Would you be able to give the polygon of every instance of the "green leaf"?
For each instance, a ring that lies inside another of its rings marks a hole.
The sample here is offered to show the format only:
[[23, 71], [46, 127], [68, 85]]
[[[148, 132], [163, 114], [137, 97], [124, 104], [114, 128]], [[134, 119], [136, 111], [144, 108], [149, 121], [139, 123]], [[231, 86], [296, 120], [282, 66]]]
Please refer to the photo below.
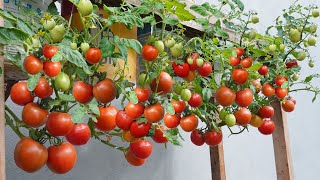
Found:
[[287, 81], [285, 82], [281, 85], [281, 88], [289, 88], [289, 82]]
[[244, 9], [244, 5], [241, 0], [232, 0], [239, 8], [242, 12]]
[[179, 23], [179, 20], [175, 18], [169, 17], [167, 19], [166, 17], [163, 21], [164, 23], [168, 25], [173, 26]]
[[212, 94], [212, 90], [208, 88], [203, 88], [202, 95], [204, 103], [205, 102], [209, 102], [210, 98], [211, 100]]
[[320, 78], [320, 74], [312, 74], [314, 75], [307, 76], [304, 81], [304, 82], [308, 83], [309, 82], [314, 78]]
[[29, 34], [24, 31], [21, 30], [16, 28], [10, 28], [0, 27], [0, 44], [6, 45], [10, 44], [11, 45], [21, 45], [29, 38], [30, 38]]
[[148, 135], [149, 136], [151, 137], [155, 135], [155, 130], [156, 126], [153, 124], [150, 129]]
[[51, 14], [52, 15], [59, 15], [58, 9], [57, 8], [54, 2], [52, 2], [48, 7], [46, 11], [46, 12]]
[[252, 66], [247, 69], [250, 71], [258, 71], [261, 67], [263, 64], [257, 61], [256, 61]]
[[37, 84], [40, 77], [41, 77], [41, 73], [37, 73], [39, 74], [33, 75], [29, 78], [27, 82], [27, 86], [29, 91], [33, 91], [35, 88]]
[[166, 107], [166, 112], [172, 115], [176, 114], [175, 113], [174, 107], [173, 107], [172, 103], [168, 103]]
[[70, 102], [75, 101], [75, 100], [72, 94], [59, 94], [59, 96], [61, 100]]
[[139, 124], [146, 123], [148, 123], [147, 119], [143, 118], [139, 118], [135, 121]]
[[134, 91], [130, 91], [129, 94], [129, 101], [134, 104], [137, 104], [138, 103], [138, 99], [136, 93]]
[[138, 40], [134, 39], [130, 39], [120, 38], [120, 41], [128, 48], [134, 49], [138, 54], [141, 54], [142, 48], [142, 46]]
[[72, 121], [75, 123], [81, 123], [83, 122], [85, 118], [84, 117], [86, 113], [86, 112], [85, 108], [81, 105], [80, 106], [76, 106], [78, 107], [71, 113]]
[[[23, 60], [26, 55], [26, 53], [25, 52], [21, 50], [22, 51], [20, 51], [16, 54], [11, 54], [9, 53], [10, 52], [4, 51], [4, 57], [8, 60], [13, 64], [21, 69], [23, 69]], [[22, 53], [24, 54], [21, 54]]]
[[98, 107], [98, 103], [96, 99], [93, 99], [88, 105], [88, 107], [91, 112], [99, 117], [100, 116], [100, 112]]
[[104, 37], [100, 42], [100, 46], [102, 53], [102, 57], [104, 58], [111, 57], [111, 56], [115, 49], [115, 45], [111, 42], [109, 41], [107, 37]]
[[30, 25], [26, 23], [27, 22], [20, 20], [22, 19], [17, 19], [17, 26], [20, 30], [24, 31], [30, 35], [31, 35], [35, 34]]
[[63, 52], [59, 51], [58, 52], [57, 51], [53, 57], [52, 57], [51, 61], [53, 62], [57, 62], [62, 60], [64, 55]]
[[171, 143], [175, 145], [181, 146], [181, 144], [178, 139], [179, 131], [177, 128], [173, 128], [175, 129], [170, 129], [165, 131], [164, 133], [164, 137], [166, 137], [170, 143]]
[[186, 5], [185, 3], [180, 2], [176, 0], [171, 0], [173, 1], [166, 1], [165, 5], [167, 10], [168, 11], [174, 14], [182, 21], [189, 21], [194, 19], [195, 17], [194, 15], [189, 12], [189, 11], [185, 9]]
[[10, 12], [6, 11], [5, 11], [2, 9], [0, 9], [0, 16], [6, 20], [12, 23], [16, 23], [17, 17]]
[[147, 16], [145, 17], [141, 20], [145, 23], [150, 23], [152, 26], [156, 24], [156, 18], [155, 20], [154, 16]]
[[203, 16], [207, 16], [210, 14], [206, 11], [208, 10], [204, 7], [199, 5], [192, 5], [190, 8], [190, 9]]

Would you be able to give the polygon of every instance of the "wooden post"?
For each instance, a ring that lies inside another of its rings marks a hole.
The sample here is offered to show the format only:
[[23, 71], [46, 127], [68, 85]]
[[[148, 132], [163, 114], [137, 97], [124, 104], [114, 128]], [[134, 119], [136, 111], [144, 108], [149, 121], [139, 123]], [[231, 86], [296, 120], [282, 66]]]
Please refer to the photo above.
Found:
[[274, 154], [275, 158], [276, 167], [277, 175], [277, 180], [294, 180], [293, 173], [291, 157], [289, 139], [287, 121], [286, 114], [282, 109], [280, 103], [281, 102], [273, 102], [272, 105], [275, 111], [274, 117], [273, 119], [275, 123], [276, 127], [276, 128], [272, 135], [273, 137]]
[[224, 157], [223, 143], [222, 141], [219, 145], [212, 147], [210, 147], [210, 152], [211, 168], [212, 180], [226, 180], [225, 168]]

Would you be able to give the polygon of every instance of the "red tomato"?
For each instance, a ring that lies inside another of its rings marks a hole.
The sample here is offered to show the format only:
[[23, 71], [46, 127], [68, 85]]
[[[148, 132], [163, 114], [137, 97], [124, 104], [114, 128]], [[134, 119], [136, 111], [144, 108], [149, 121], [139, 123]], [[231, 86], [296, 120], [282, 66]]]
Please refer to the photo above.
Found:
[[260, 67], [258, 71], [259, 74], [262, 75], [266, 75], [268, 72], [269, 71], [268, 66], [264, 65]]
[[175, 113], [182, 113], [184, 110], [186, 106], [186, 103], [183, 101], [179, 101], [173, 100], [172, 103], [173, 107], [175, 111]]
[[192, 114], [187, 116], [186, 116], [182, 118], [181, 117], [180, 124], [181, 127], [184, 131], [189, 132], [190, 132], [196, 129], [198, 125], [198, 117], [197, 119], [196, 115]]
[[287, 100], [293, 101], [292, 102], [294, 103], [294, 106], [296, 104], [296, 100], [291, 97]]
[[44, 61], [43, 66], [43, 70], [46, 75], [50, 77], [54, 77], [58, 75], [59, 73], [60, 75], [61, 69], [61, 63], [59, 62], [54, 62], [47, 60], [48, 61]]
[[205, 143], [210, 146], [215, 146], [219, 144], [222, 140], [223, 136], [221, 131], [211, 130], [213, 131], [209, 131], [205, 133]]
[[252, 59], [249, 57], [245, 57], [247, 58], [243, 58], [240, 62], [240, 63], [243, 68], [247, 68], [251, 67], [252, 63]]
[[289, 100], [286, 100], [281, 103], [282, 105], [282, 109], [286, 112], [291, 112], [295, 109], [295, 105], [293, 101]]
[[164, 126], [160, 126], [160, 128], [158, 127], [155, 128], [155, 133], [153, 137], [152, 138], [155, 142], [160, 143], [167, 143], [168, 141], [168, 140], [164, 135], [165, 130], [166, 132], [166, 128]]
[[230, 59], [230, 63], [232, 66], [236, 66], [240, 64], [241, 59], [239, 57], [231, 56]]
[[86, 51], [85, 56], [86, 61], [91, 64], [95, 64], [99, 62], [102, 57], [102, 53], [100, 49], [98, 48], [90, 48], [88, 49], [90, 50]]
[[251, 110], [249, 110], [246, 108], [241, 108], [235, 112], [234, 115], [236, 118], [237, 125], [238, 124], [240, 125], [243, 126], [249, 123], [251, 119], [252, 115], [250, 111]]
[[134, 156], [140, 159], [145, 159], [149, 157], [151, 155], [152, 151], [152, 145], [150, 141], [146, 140], [140, 140], [130, 143], [130, 150]]
[[91, 131], [88, 125], [84, 123], [80, 123], [73, 126], [72, 130], [65, 136], [68, 141], [69, 142], [74, 145], [82, 145], [86, 144], [89, 140], [91, 135]]
[[287, 81], [287, 79], [285, 77], [281, 76], [277, 76], [275, 79], [275, 83], [277, 86], [281, 86], [283, 83]]
[[149, 45], [144, 45], [142, 49], [142, 53], [141, 54], [143, 59], [145, 59], [147, 61], [152, 61], [156, 59], [158, 55], [158, 53], [159, 53], [157, 48], [153, 46]]
[[188, 76], [184, 78], [186, 81], [190, 81], [189, 82], [194, 80], [196, 76], [196, 72], [194, 71], [189, 71]]
[[293, 61], [287, 62], [286, 64], [286, 68], [289, 69], [295, 66], [298, 66], [298, 62], [295, 60]]
[[36, 86], [33, 92], [34, 92], [37, 97], [42, 98], [47, 98], [51, 96], [53, 92], [53, 89], [49, 84], [45, 77], [40, 77]]
[[198, 73], [203, 77], [206, 77], [210, 75], [212, 71], [212, 64], [209, 62], [204, 62], [202, 66], [197, 69]]
[[88, 103], [92, 100], [93, 96], [93, 86], [82, 81], [78, 81], [76, 82], [75, 82], [72, 89], [72, 93], [76, 101], [78, 101], [80, 103], [84, 104]]
[[23, 106], [31, 102], [33, 102], [34, 98], [31, 93], [28, 89], [27, 86], [27, 82], [19, 82], [15, 84], [11, 87], [10, 96], [13, 102], [19, 105]]
[[47, 44], [43, 46], [42, 50], [43, 54], [46, 58], [51, 59], [55, 54], [55, 53], [59, 51], [59, 48], [56, 46], [54, 46], [48, 45]]
[[57, 146], [53, 145], [48, 148], [48, 158], [47, 165], [50, 170], [55, 173], [60, 174], [64, 174], [68, 172], [73, 168], [76, 163], [77, 159], [77, 153], [75, 147], [69, 143], [65, 142], [60, 145]]
[[143, 115], [144, 111], [145, 108], [143, 104], [134, 104], [130, 102], [129, 101], [125, 108], [125, 110], [126, 114], [134, 119], [141, 117]]
[[271, 106], [264, 106], [259, 109], [259, 114], [261, 118], [272, 118], [274, 114], [274, 108]]
[[128, 150], [125, 155], [126, 159], [128, 163], [134, 166], [140, 166], [144, 164], [145, 160], [146, 159], [140, 159], [136, 157], [135, 156], [130, 150]]
[[195, 70], [199, 68], [196, 62], [196, 61], [199, 57], [199, 53], [195, 52], [192, 52], [189, 57], [186, 57], [186, 61], [188, 61], [188, 58], [191, 58], [193, 63], [191, 64], [189, 64], [190, 70]]
[[152, 105], [151, 105], [145, 108], [144, 111], [144, 116], [148, 121], [148, 122], [152, 123], [156, 123], [162, 120], [164, 116], [165, 111], [164, 110], [163, 106], [159, 103], [157, 103]]
[[173, 115], [166, 113], [164, 117], [164, 124], [169, 128], [176, 128], [180, 123], [180, 118], [181, 120], [180, 116], [176, 115]]
[[172, 67], [174, 71], [174, 73], [175, 75], [183, 78], [187, 77], [190, 71], [190, 69], [188, 63], [184, 62], [186, 63], [181, 64], [177, 64], [174, 62], [173, 61]]
[[71, 117], [68, 113], [57, 112], [53, 112], [49, 114], [47, 123], [46, 124], [46, 128], [49, 133], [54, 136], [64, 136], [68, 134], [72, 129], [74, 125], [74, 124]]
[[132, 136], [130, 132], [131, 131], [123, 131], [122, 134], [122, 139], [127, 142], [133, 142], [137, 140], [137, 139]]
[[249, 74], [247, 70], [243, 69], [233, 69], [232, 71], [232, 75], [231, 75], [233, 80], [238, 84], [241, 85], [245, 83], [248, 79]]
[[230, 105], [235, 101], [236, 97], [236, 93], [234, 91], [229, 88], [225, 86], [221, 86], [216, 92], [216, 99], [215, 99], [220, 105], [224, 106], [228, 106]]
[[255, 80], [252, 80], [251, 83], [255, 88], [256, 89], [256, 93], [259, 93], [261, 91], [262, 87], [261, 83], [259, 79]]
[[24, 63], [23, 64], [24, 68], [26, 71], [28, 73], [32, 75], [33, 75], [37, 74], [43, 70], [43, 62], [32, 54], [29, 55], [25, 57], [27, 58], [24, 59]]
[[275, 129], [275, 125], [273, 121], [271, 120], [264, 120], [262, 124], [258, 129], [260, 132], [261, 133], [265, 135], [269, 135], [273, 133]]
[[137, 97], [139, 102], [146, 102], [150, 97], [151, 93], [150, 89], [146, 88], [144, 88], [136, 87], [134, 91]]
[[145, 123], [139, 124], [135, 121], [131, 124], [130, 128], [130, 132], [133, 137], [137, 138], [141, 138], [148, 135], [150, 129], [152, 124], [150, 123]]
[[161, 72], [159, 76], [158, 77], [153, 79], [151, 83], [151, 88], [153, 92], [159, 93], [163, 95], [168, 93], [171, 92], [172, 88], [172, 77], [166, 72]]
[[282, 99], [282, 98], [286, 97], [288, 93], [288, 89], [286, 88], [275, 88], [275, 93], [277, 97]]
[[196, 146], [201, 146], [203, 145], [205, 141], [203, 133], [199, 130], [197, 129], [195, 129], [195, 131], [194, 129], [190, 135], [190, 138], [193, 144], [198, 145]]
[[114, 98], [115, 99], [117, 92], [116, 86], [112, 80], [110, 79], [107, 79], [103, 80], [94, 85], [93, 90], [93, 94], [96, 99], [101, 103], [105, 103], [104, 104], [111, 102]]
[[270, 97], [274, 95], [275, 94], [275, 90], [273, 86], [272, 87], [269, 83], [265, 83], [262, 88], [262, 92], [265, 96]]
[[193, 94], [192, 95], [189, 101], [188, 100], [188, 104], [192, 107], [198, 107], [200, 106], [202, 102], [202, 98], [200, 94], [195, 93]]
[[236, 48], [235, 50], [238, 57], [239, 57], [243, 56], [245, 51], [244, 50], [243, 48]]
[[48, 157], [48, 152], [46, 148], [41, 144], [36, 141], [32, 140], [32, 139], [28, 137], [20, 140], [16, 145], [14, 152], [14, 159], [17, 166], [23, 170], [29, 173], [35, 172], [40, 169], [46, 164]]
[[236, 95], [236, 100], [235, 100], [238, 105], [242, 107], [246, 107], [250, 105], [253, 99], [253, 94], [251, 90], [247, 88], [244, 88], [246, 89], [237, 92]]
[[113, 130], [116, 126], [116, 119], [118, 112], [118, 111], [114, 106], [110, 106], [105, 108], [103, 107], [99, 107], [100, 116], [98, 118], [97, 116], [97, 121], [95, 124], [96, 128], [100, 130], [101, 131], [109, 131]]
[[24, 107], [22, 113], [22, 121], [27, 125], [31, 127], [36, 128], [40, 127], [46, 123], [48, 115], [48, 111], [44, 109], [43, 109], [37, 104], [32, 102], [30, 103], [29, 103], [25, 106]]
[[121, 129], [126, 131], [130, 129], [130, 127], [134, 120], [123, 111], [122, 110], [118, 112], [116, 116], [116, 123], [117, 127], [119, 127]]

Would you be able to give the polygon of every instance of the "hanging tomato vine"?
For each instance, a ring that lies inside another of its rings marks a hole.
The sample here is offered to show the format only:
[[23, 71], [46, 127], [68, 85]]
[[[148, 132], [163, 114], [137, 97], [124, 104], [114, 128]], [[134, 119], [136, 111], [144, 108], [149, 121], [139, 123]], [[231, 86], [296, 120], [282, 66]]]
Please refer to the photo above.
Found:
[[[72, 0], [73, 6], [79, 12], [82, 30], [78, 31], [71, 23], [60, 16], [54, 4], [49, 5], [47, 12], [42, 15], [38, 23], [38, 14], [28, 14], [25, 20], [1, 9], [0, 14], [8, 23], [8, 27], [0, 27], [0, 45], [15, 45], [19, 52], [4, 51], [3, 56], [29, 75], [28, 82], [17, 82], [11, 89], [10, 97], [15, 104], [23, 107], [21, 118], [6, 106], [6, 123], [21, 139], [16, 146], [14, 156], [17, 166], [27, 172], [35, 172], [46, 164], [51, 171], [60, 174], [69, 172], [76, 164], [77, 154], [74, 145], [84, 145], [91, 139], [95, 139], [108, 146], [122, 151], [128, 162], [136, 167], [142, 165], [152, 152], [152, 144], [148, 137], [157, 143], [171, 143], [179, 146], [182, 138], [178, 131], [190, 132], [190, 139], [196, 146], [201, 146], [205, 143], [210, 146], [218, 145], [222, 140], [222, 127], [229, 128], [231, 135], [239, 134], [253, 126], [266, 135], [271, 134], [276, 128], [272, 120], [274, 112], [271, 102], [280, 102], [284, 111], [289, 112], [294, 110], [296, 102], [288, 93], [303, 90], [314, 92], [313, 102], [319, 93], [318, 87], [313, 86], [311, 82], [319, 74], [312, 74], [299, 81], [300, 65], [304, 59], [309, 59], [309, 67], [314, 67], [308, 48], [316, 45], [317, 27], [311, 19], [319, 17], [319, 11], [315, 5], [304, 7], [295, 2], [276, 19], [275, 24], [267, 28], [266, 34], [259, 34], [250, 26], [259, 22], [259, 16], [253, 11], [245, 12], [243, 3], [237, 0], [229, 1], [223, 0], [216, 4], [192, 5], [188, 10], [186, 4], [177, 0], [169, 1], [145, 0], [137, 7], [124, 2], [118, 7], [109, 7], [97, 0], [98, 6], [87, 0]], [[123, 23], [129, 30], [136, 26], [142, 28], [147, 24], [152, 25], [152, 34], [142, 46], [137, 40], [124, 38], [115, 35], [112, 39], [101, 37], [104, 31], [111, 32], [111, 26], [117, 23]], [[132, 49], [142, 56], [142, 68], [136, 84], [129, 81], [126, 72], [129, 68], [127, 63], [128, 49]], [[202, 27], [203, 33], [187, 39], [183, 22], [192, 20]], [[107, 78], [107, 72], [99, 72], [102, 61], [107, 58], [112, 60], [115, 72], [111, 78]], [[117, 137], [129, 143], [122, 147], [112, 141]], [[99, 8], [109, 15], [106, 19], [97, 14]], [[239, 37], [238, 41], [230, 40], [230, 31]], [[116, 109], [114, 101], [121, 102], [121, 107]], [[99, 29], [96, 34], [90, 33], [91, 29]], [[124, 60], [124, 65], [119, 64], [118, 58]], [[204, 123], [199, 126], [199, 120]], [[32, 157], [32, 161], [25, 157]]]

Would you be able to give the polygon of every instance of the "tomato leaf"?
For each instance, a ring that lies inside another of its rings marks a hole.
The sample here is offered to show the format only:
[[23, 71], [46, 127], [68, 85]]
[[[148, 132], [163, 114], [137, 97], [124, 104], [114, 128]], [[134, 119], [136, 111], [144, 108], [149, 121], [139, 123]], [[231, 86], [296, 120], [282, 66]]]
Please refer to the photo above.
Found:
[[85, 110], [84, 106], [80, 105], [81, 106], [77, 106], [77, 108], [71, 113], [72, 121], [75, 123], [82, 123], [84, 121], [84, 117], [86, 113], [86, 108]]
[[10, 12], [9, 11], [5, 11], [2, 9], [0, 9], [0, 16], [6, 20], [12, 23], [16, 23], [17, 17]]
[[10, 52], [6, 51], [4, 51], [4, 57], [8, 60], [13, 64], [21, 69], [25, 69], [23, 67], [23, 59], [25, 58], [26, 54], [24, 51], [25, 50], [19, 49], [18, 48], [19, 52], [16, 54], [10, 54]]
[[104, 58], [111, 57], [111, 56], [113, 53], [115, 49], [115, 45], [110, 41], [109, 41], [107, 37], [104, 37], [100, 42], [100, 48], [102, 52], [102, 57]]
[[239, 8], [242, 12], [244, 9], [244, 5], [241, 0], [232, 0]]
[[16, 28], [10, 28], [0, 27], [0, 44], [6, 45], [10, 44], [11, 45], [21, 45], [29, 38], [30, 38], [29, 34], [24, 31], [21, 30]]
[[166, 17], [163, 21], [164, 23], [169, 25], [172, 26], [173, 26], [179, 23], [179, 20], [175, 18], [170, 17], [172, 18], [169, 17], [167, 19]]
[[51, 61], [53, 62], [57, 62], [63, 59], [64, 53], [60, 51], [58, 51], [58, 53], [57, 51], [53, 57], [52, 57]]
[[202, 95], [204, 103], [205, 102], [209, 102], [210, 98], [211, 100], [212, 94], [212, 90], [208, 88], [203, 88]]
[[35, 88], [37, 84], [40, 77], [41, 77], [41, 73], [37, 73], [39, 74], [33, 75], [29, 78], [27, 82], [27, 86], [29, 91], [33, 91]]
[[147, 119], [143, 118], [139, 118], [135, 121], [139, 124], [146, 123], [148, 123]]
[[99, 117], [100, 116], [100, 112], [98, 107], [98, 103], [96, 99], [93, 99], [88, 105], [88, 107], [91, 112]]
[[174, 107], [173, 107], [172, 103], [168, 103], [166, 107], [166, 112], [172, 115], [176, 114], [175, 113]]
[[154, 16], [149, 16], [145, 17], [141, 20], [145, 23], [150, 23], [152, 26], [156, 24], [156, 20], [155, 20]]
[[304, 81], [304, 82], [308, 83], [309, 82], [314, 78], [320, 78], [320, 74], [312, 74], [314, 75], [307, 76]]
[[134, 104], [137, 104], [138, 103], [138, 99], [135, 92], [134, 91], [130, 91], [129, 94], [129, 101]]
[[28, 24], [24, 21], [18, 18], [17, 21], [17, 26], [20, 30], [24, 31], [30, 35], [33, 35], [34, 33], [30, 25]]
[[51, 14], [52, 15], [59, 15], [58, 9], [57, 8], [54, 2], [52, 2], [48, 7], [46, 11], [46, 12]]
[[75, 101], [75, 100], [72, 94], [59, 94], [59, 96], [61, 100], [70, 102]]
[[281, 88], [289, 88], [289, 82], [287, 81], [285, 82], [281, 85]]
[[263, 64], [259, 62], [255, 61], [253, 65], [251, 67], [247, 68], [249, 71], [258, 71], [261, 67]]
[[181, 144], [178, 139], [179, 131], [177, 128], [172, 128], [174, 129], [169, 129], [164, 132], [164, 137], [166, 137], [170, 143], [174, 144], [175, 145], [181, 146]]
[[189, 11], [185, 9], [186, 5], [185, 3], [180, 2], [176, 0], [171, 0], [173, 1], [166, 1], [165, 5], [167, 10], [168, 11], [172, 13], [178, 17], [181, 21], [189, 21], [194, 19], [195, 17], [194, 15], [189, 12]]
[[210, 14], [208, 13], [206, 8], [200, 5], [192, 5], [190, 8], [190, 9], [199, 14], [203, 16], [207, 16]]
[[149, 131], [148, 136], [150, 136], [151, 137], [155, 135], [155, 130], [156, 126], [154, 125], [152, 125]]

